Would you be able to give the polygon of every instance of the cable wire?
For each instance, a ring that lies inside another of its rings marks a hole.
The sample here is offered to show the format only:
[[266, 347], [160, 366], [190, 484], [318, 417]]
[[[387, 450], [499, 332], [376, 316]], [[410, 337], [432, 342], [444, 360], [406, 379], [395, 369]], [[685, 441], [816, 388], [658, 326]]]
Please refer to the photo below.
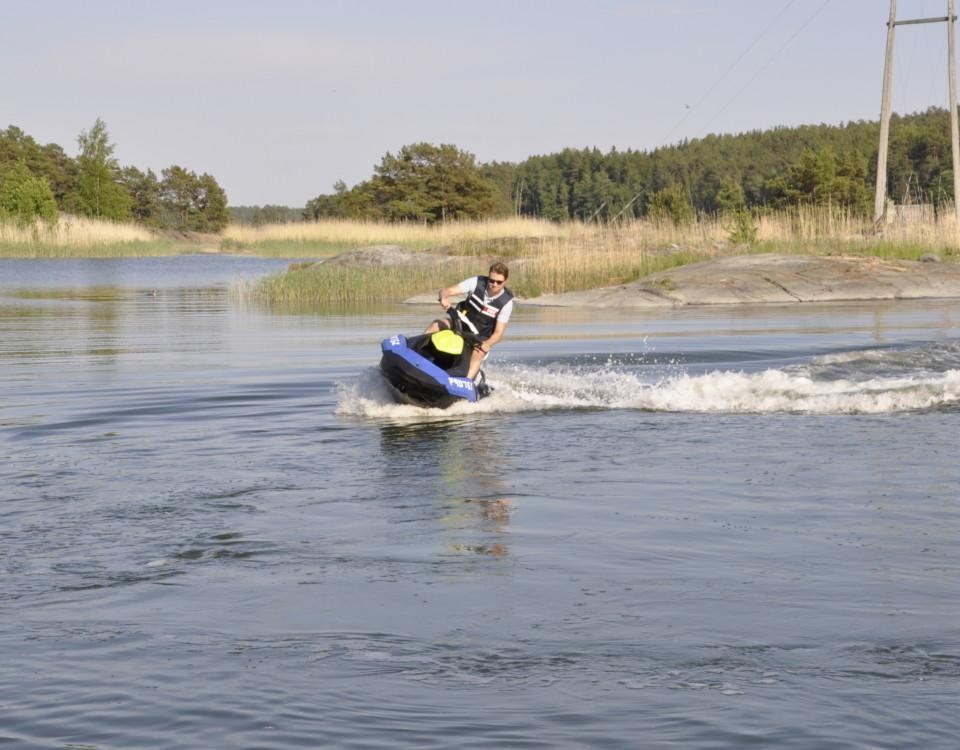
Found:
[[698, 134], [699, 138], [709, 127], [746, 89], [750, 87], [753, 83], [776, 59], [791, 42], [808, 27], [829, 3], [832, 0], [825, 0], [802, 26], [781, 45], [778, 49], [742, 88], [732, 97], [728, 101], [703, 127]]
[[684, 116], [674, 125], [661, 142], [666, 143], [670, 137], [693, 113], [739, 63], [771, 29], [785, 12], [794, 4], [796, 0], [789, 0], [786, 4], [752, 42], [714, 82], [692, 107], [688, 107]]

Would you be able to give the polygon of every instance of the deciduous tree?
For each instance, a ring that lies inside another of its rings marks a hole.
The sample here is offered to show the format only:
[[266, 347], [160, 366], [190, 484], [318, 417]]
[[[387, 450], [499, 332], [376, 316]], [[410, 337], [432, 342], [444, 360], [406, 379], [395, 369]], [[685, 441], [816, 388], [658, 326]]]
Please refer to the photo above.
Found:
[[22, 160], [12, 164], [0, 165], [0, 219], [12, 221], [22, 226], [30, 224], [39, 219], [49, 222], [56, 221], [58, 214], [56, 202], [49, 184], [45, 178], [34, 176]]
[[98, 117], [93, 127], [88, 131], [82, 131], [77, 140], [80, 147], [80, 153], [77, 159], [78, 171], [77, 189], [78, 209], [82, 215], [111, 220], [125, 220], [131, 218], [131, 197], [120, 183], [120, 170], [116, 160], [113, 156], [114, 147], [110, 140], [104, 121]]

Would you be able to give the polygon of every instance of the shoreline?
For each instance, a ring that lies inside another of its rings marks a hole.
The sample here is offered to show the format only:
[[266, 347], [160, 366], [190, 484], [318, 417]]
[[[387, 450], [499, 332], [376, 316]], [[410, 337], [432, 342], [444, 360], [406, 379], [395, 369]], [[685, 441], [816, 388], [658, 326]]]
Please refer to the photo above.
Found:
[[[539, 307], [622, 308], [655, 310], [713, 306], [767, 304], [806, 304], [824, 302], [937, 299], [960, 298], [960, 263], [942, 262], [934, 255], [921, 261], [889, 260], [867, 255], [815, 255], [772, 252], [725, 256], [679, 266], [651, 274], [633, 282], [612, 284], [584, 290], [517, 298], [520, 304]], [[431, 267], [437, 272], [437, 286], [450, 270], [443, 268], [451, 262], [466, 260], [465, 256], [449, 256], [441, 252], [412, 251], [392, 244], [357, 248], [332, 257], [309, 261], [306, 265], [329, 265], [390, 271], [406, 267]], [[268, 257], [213, 245], [209, 236], [184, 238], [166, 238], [178, 251], [170, 255], [219, 255]], [[431, 290], [403, 300], [404, 305], [435, 305], [437, 292]], [[105, 256], [66, 255], [59, 258], [102, 257], [141, 257], [109, 255]], [[475, 258], [480, 265], [491, 258]]]

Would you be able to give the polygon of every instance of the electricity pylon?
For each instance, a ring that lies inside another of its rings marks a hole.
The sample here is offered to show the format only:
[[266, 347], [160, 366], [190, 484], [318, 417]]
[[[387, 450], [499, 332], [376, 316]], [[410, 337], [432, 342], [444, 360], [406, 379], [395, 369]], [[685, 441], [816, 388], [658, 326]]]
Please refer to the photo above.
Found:
[[874, 219], [877, 225], [884, 220], [886, 209], [887, 159], [888, 147], [894, 40], [894, 31], [897, 26], [942, 22], [946, 22], [948, 31], [948, 70], [950, 111], [955, 214], [960, 221], [960, 130], [958, 126], [956, 61], [955, 48], [955, 27], [954, 0], [947, 0], [947, 17], [941, 17], [907, 20], [896, 20], [896, 0], [891, 0], [885, 58], [877, 170]]

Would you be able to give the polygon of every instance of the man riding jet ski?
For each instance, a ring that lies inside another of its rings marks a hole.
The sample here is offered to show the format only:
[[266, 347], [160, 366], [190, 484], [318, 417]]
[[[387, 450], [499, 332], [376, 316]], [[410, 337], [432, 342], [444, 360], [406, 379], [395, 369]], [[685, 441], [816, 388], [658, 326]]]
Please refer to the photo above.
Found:
[[[473, 277], [439, 292], [438, 299], [449, 315], [449, 320], [434, 320], [422, 335], [408, 339], [400, 333], [383, 340], [381, 347], [383, 352], [380, 368], [396, 399], [402, 403], [444, 408], [459, 400], [474, 402], [490, 393], [481, 366], [493, 345], [502, 338], [513, 308], [513, 293], [504, 286], [509, 273], [505, 265], [498, 262], [491, 266], [487, 276]], [[455, 307], [450, 302], [449, 297], [465, 293], [468, 298]]]

